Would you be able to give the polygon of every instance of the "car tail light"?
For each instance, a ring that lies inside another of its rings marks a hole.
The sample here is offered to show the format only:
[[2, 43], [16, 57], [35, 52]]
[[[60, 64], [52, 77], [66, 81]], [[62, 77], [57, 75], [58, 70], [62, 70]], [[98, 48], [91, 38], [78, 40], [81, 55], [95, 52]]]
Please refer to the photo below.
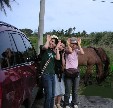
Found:
[[0, 82], [0, 108], [2, 108], [2, 84]]

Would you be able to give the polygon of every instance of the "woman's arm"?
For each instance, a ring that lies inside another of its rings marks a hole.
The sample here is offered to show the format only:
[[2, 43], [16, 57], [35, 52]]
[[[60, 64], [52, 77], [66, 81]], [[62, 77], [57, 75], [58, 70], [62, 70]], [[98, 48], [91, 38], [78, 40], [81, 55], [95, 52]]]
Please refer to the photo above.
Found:
[[50, 40], [51, 40], [51, 36], [49, 35], [48, 34], [46, 40], [47, 38], [47, 40], [45, 44], [42, 48], [43, 49], [48, 49]]
[[66, 53], [72, 53], [73, 52], [72, 49], [70, 45], [70, 38], [68, 38], [67, 43], [67, 48], [65, 50]]
[[55, 49], [56, 57], [55, 55], [56, 60], [60, 60], [60, 59], [59, 46], [61, 45], [61, 41], [59, 41]]
[[65, 53], [66, 52], [62, 53], [62, 69], [64, 70], [66, 64], [65, 59]]
[[78, 38], [78, 46], [81, 54], [84, 54], [84, 52], [81, 46], [81, 40], [82, 39]]

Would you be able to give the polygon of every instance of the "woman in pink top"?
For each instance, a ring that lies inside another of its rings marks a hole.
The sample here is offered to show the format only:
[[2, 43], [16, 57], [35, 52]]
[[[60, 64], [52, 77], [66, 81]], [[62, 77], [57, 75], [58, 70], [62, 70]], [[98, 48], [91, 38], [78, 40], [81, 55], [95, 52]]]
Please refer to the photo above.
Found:
[[[68, 46], [65, 52], [66, 54], [66, 69], [73, 68], [77, 69], [78, 67], [78, 53], [84, 54], [84, 52], [82, 48], [81, 47], [81, 39], [78, 38], [77, 40], [75, 37], [71, 37], [73, 38], [70, 38], [67, 40], [67, 44]], [[80, 77], [79, 74], [75, 77], [71, 78], [72, 77], [66, 77], [66, 75], [64, 80], [65, 84], [65, 91], [64, 100], [64, 104], [65, 108], [70, 108], [69, 104], [69, 100], [71, 91], [72, 89], [72, 100], [71, 104], [72, 102], [72, 107], [74, 108], [78, 108], [78, 90]]]

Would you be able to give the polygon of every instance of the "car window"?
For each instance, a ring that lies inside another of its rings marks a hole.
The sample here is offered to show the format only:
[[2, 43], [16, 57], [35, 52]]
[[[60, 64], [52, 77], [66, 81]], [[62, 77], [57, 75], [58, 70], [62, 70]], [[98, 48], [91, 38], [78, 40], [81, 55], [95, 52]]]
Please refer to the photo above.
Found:
[[5, 68], [17, 65], [23, 63], [27, 62], [34, 61], [36, 57], [36, 53], [30, 42], [24, 35], [17, 32], [9, 31], [3, 31], [5, 32], [0, 32], [0, 68]]
[[11, 35], [12, 35], [16, 45], [18, 52], [17, 50], [16, 63], [18, 64], [27, 62], [34, 61], [36, 57], [36, 55], [35, 51], [30, 42], [26, 37], [27, 36], [22, 35], [24, 34], [16, 33], [11, 33]]
[[27, 54], [28, 57], [26, 58], [29, 58], [28, 61], [34, 61], [36, 57], [36, 53], [29, 40], [24, 36], [22, 36], [22, 37], [24, 41], [25, 45], [28, 55]]
[[27, 51], [25, 47], [25, 45], [22, 38], [20, 34], [16, 32], [17, 33], [11, 33], [11, 37], [12, 36], [14, 41], [17, 48], [17, 51], [15, 51], [16, 64], [19, 64], [27, 62], [27, 58], [28, 60], [27, 55]]
[[7, 31], [3, 31], [5, 32], [0, 32], [0, 68], [4, 68], [9, 67], [14, 65], [14, 55], [13, 51], [14, 47], [13, 49], [12, 44], [10, 37], [10, 33], [9, 35]]

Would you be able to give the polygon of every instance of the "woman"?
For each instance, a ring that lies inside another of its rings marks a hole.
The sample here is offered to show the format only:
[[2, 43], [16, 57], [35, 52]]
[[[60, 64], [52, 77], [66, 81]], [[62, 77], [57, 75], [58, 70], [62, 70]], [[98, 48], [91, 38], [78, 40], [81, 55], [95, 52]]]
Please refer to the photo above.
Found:
[[64, 52], [66, 45], [66, 41], [62, 40], [61, 41], [61, 45], [59, 46], [60, 56], [60, 60], [55, 60], [55, 103], [54, 108], [62, 108], [60, 104], [61, 103], [61, 99], [62, 97], [65, 93], [64, 80], [63, 75], [62, 71], [63, 73], [62, 67], [66, 66], [65, 65]]
[[[41, 65], [43, 72], [42, 77], [43, 85], [45, 96], [44, 108], [53, 108], [54, 106], [54, 101], [55, 85], [55, 75], [54, 77], [55, 73], [54, 67], [55, 65], [55, 59], [60, 60], [60, 56], [58, 47], [60, 46], [60, 42], [58, 42], [58, 39], [50, 36], [51, 35], [47, 35], [47, 40], [45, 44], [42, 48], [42, 50], [45, 50], [42, 56]], [[47, 62], [48, 60], [48, 64]], [[47, 68], [44, 68], [45, 67]]]
[[[68, 48], [67, 48], [65, 52], [66, 54], [66, 69], [71, 69], [69, 68], [77, 69], [78, 67], [78, 53], [84, 54], [84, 52], [82, 48], [81, 47], [81, 39], [77, 39], [74, 37], [73, 36], [70, 40], [70, 37], [67, 41]], [[66, 108], [70, 108], [69, 104], [69, 100], [71, 91], [72, 89], [72, 107], [74, 108], [78, 108], [78, 90], [80, 77], [78, 73], [76, 76], [72, 77], [67, 77], [65, 73], [65, 80], [64, 78], [65, 86], [65, 91], [64, 100], [64, 104]]]

